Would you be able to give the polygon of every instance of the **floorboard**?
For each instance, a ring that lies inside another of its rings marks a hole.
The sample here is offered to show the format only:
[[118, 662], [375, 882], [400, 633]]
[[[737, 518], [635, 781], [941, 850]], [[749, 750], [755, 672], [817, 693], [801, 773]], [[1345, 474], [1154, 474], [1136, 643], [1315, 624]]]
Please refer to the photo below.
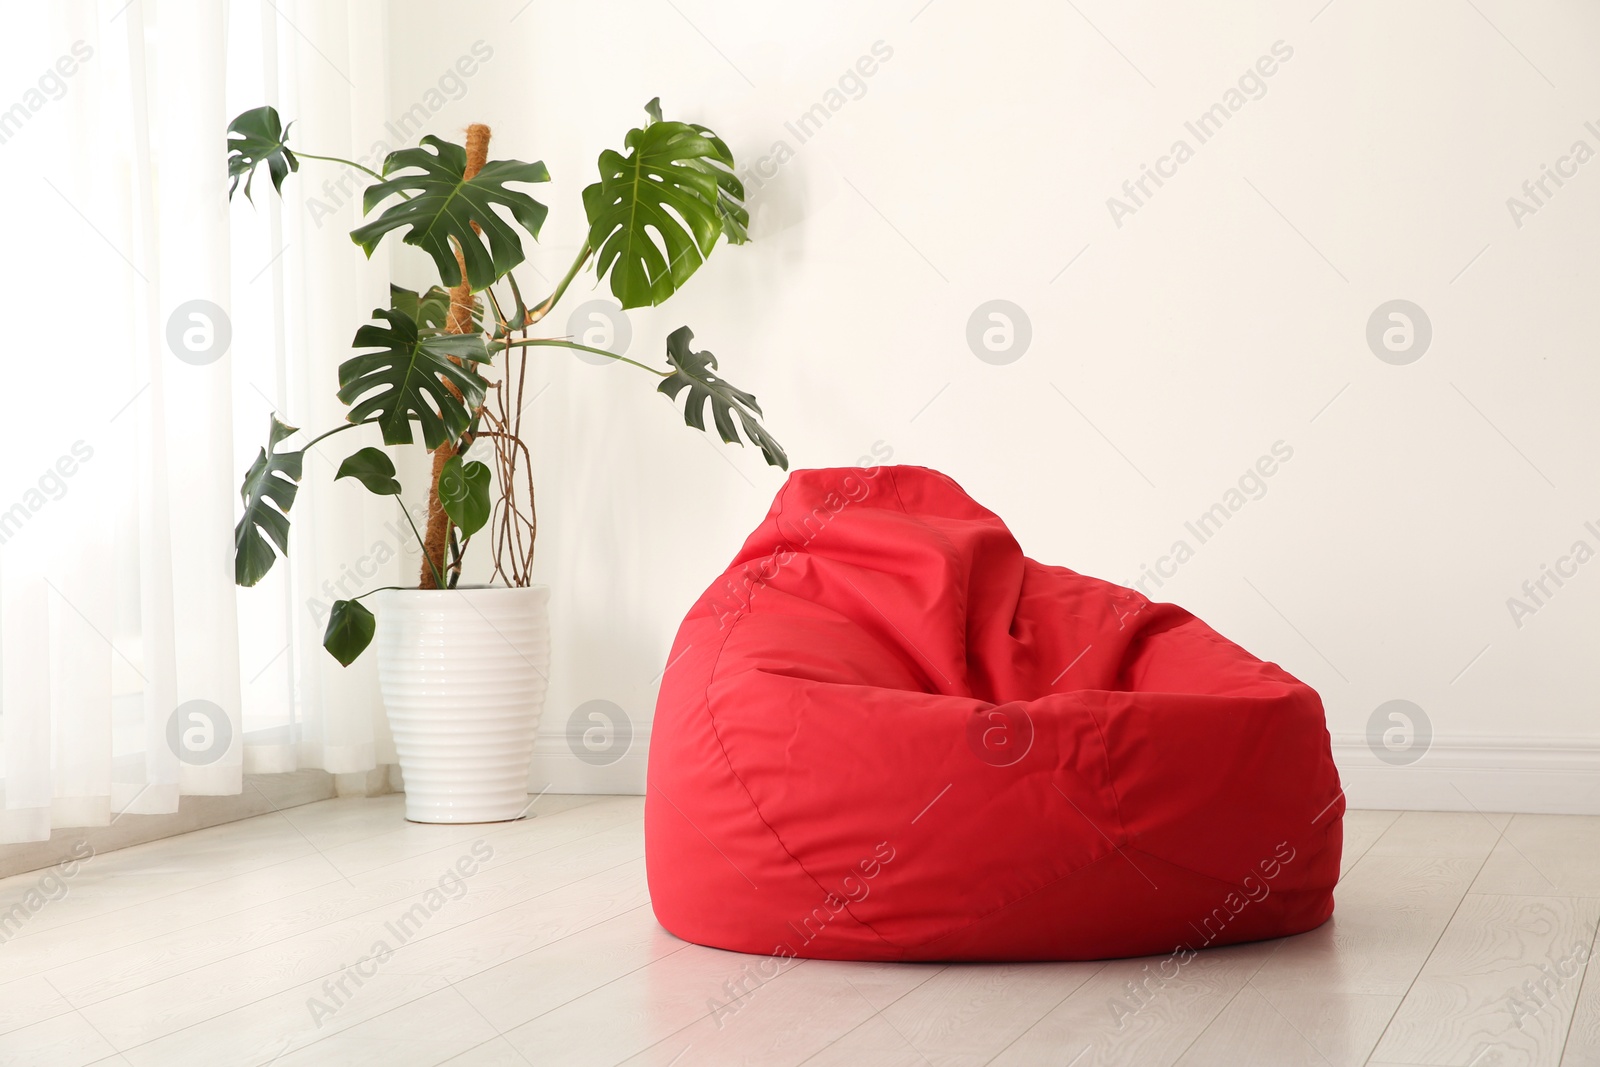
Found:
[[[529, 1064], [952, 1067], [965, 1064], [1172, 1067], [1384, 1067], [1390, 1065], [1585, 1067], [1600, 1064], [1600, 965], [1592, 962], [1600, 923], [1600, 818], [1479, 813], [1349, 811], [1334, 919], [1303, 936], [1203, 952], [1165, 983], [1148, 981], [1156, 958], [1083, 963], [906, 965], [770, 960], [686, 944], [661, 929], [649, 908], [639, 797], [539, 797], [526, 820], [487, 826], [424, 826], [403, 821], [401, 796], [325, 801], [94, 857], [0, 945], [0, 1065], [284, 1067], [362, 1063], [424, 1067], [522, 1067]], [[39, 886], [36, 872], [0, 880], [0, 907]]]

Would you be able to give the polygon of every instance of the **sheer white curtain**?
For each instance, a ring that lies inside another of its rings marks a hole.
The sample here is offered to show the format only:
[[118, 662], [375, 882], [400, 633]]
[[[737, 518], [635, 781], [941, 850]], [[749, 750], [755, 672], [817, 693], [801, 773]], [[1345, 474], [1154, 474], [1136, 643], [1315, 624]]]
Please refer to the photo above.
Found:
[[5, 276], [12, 309], [5, 457], [0, 480], [0, 843], [44, 839], [54, 827], [104, 825], [119, 812], [173, 813], [182, 794], [238, 794], [246, 773], [320, 767], [337, 774], [394, 761], [369, 661], [344, 671], [319, 649], [327, 602], [410, 572], [415, 554], [392, 507], [344, 484], [332, 486], [330, 461], [309, 455], [295, 512], [290, 557], [253, 590], [233, 587], [231, 527], [239, 515], [238, 481], [266, 438], [269, 411], [314, 433], [343, 418], [334, 396], [336, 368], [356, 327], [387, 300], [387, 260], [366, 262], [344, 234], [358, 220], [359, 198], [322, 187], [323, 173], [290, 176], [281, 205], [262, 170], [250, 201], [226, 198], [224, 128], [234, 113], [271, 102], [311, 150], [358, 159], [372, 151], [386, 121], [385, 10], [379, 0], [109, 0], [7, 7], [0, 39], [0, 203], [6, 204]]

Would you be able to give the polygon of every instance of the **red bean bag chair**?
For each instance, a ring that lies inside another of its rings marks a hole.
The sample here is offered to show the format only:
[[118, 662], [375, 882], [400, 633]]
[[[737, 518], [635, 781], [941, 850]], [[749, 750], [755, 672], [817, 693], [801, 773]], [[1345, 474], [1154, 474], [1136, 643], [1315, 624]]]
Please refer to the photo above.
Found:
[[1344, 804], [1318, 694], [1275, 665], [1255, 658], [1179, 607], [1151, 602], [1135, 591], [1025, 558], [1006, 526], [938, 471], [903, 466], [795, 471], [735, 560], [687, 614], [668, 660], [652, 732], [645, 811], [648, 878], [654, 911], [665, 929], [693, 943], [757, 954], [855, 960], [1071, 960], [1170, 953], [1179, 967], [1198, 948], [1306, 932], [1332, 915]]

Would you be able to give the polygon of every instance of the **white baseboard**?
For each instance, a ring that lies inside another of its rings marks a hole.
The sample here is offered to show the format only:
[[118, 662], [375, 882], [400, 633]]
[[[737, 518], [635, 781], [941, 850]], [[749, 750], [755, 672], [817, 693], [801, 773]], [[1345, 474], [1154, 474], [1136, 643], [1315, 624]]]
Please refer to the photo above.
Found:
[[242, 793], [230, 795], [189, 795], [178, 798], [178, 812], [170, 814], [145, 814], [134, 812], [113, 816], [110, 824], [84, 828], [56, 827], [48, 840], [0, 846], [0, 878], [59, 864], [86, 843], [95, 855], [328, 799], [336, 796], [335, 777], [321, 770], [309, 769], [280, 773], [245, 774]]
[[[1398, 767], [1379, 760], [1369, 748], [1364, 734], [1334, 735], [1332, 749], [1350, 808], [1600, 815], [1600, 737], [1532, 738], [1489, 736], [1434, 738], [1427, 752], [1414, 763]], [[641, 795], [645, 792], [649, 723], [636, 733], [627, 752], [614, 762], [599, 767], [576, 758], [563, 734], [541, 735], [536, 742], [529, 786], [533, 793]]]
[[1435, 737], [1422, 757], [1410, 765], [1396, 766], [1377, 759], [1363, 735], [1334, 735], [1332, 749], [1350, 808], [1573, 814], [1600, 815], [1600, 737], [1545, 738], [1483, 736]]
[[650, 738], [650, 722], [635, 726], [631, 742], [626, 752], [614, 762], [596, 765], [580, 760], [573, 752], [564, 734], [541, 734], [536, 738], [530, 776], [530, 793], [640, 795], [645, 794], [647, 757]]

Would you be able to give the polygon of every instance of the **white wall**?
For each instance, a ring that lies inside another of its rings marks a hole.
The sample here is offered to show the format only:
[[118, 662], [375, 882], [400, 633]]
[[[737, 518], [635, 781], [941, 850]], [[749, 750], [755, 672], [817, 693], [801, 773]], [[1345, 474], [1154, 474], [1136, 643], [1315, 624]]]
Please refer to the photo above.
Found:
[[[1600, 384], [1592, 337], [1600, 162], [1588, 163], [1518, 224], [1506, 201], [1581, 141], [1600, 152], [1600, 9], [1580, 5], [1352, 0], [1206, 5], [1035, 2], [752, 5], [700, 0], [442, 5], [411, 0], [392, 6], [391, 90], [398, 112], [481, 38], [495, 51], [430, 125], [448, 137], [473, 120], [494, 126], [493, 154], [547, 162], [552, 213], [533, 265], [556, 278], [584, 231], [579, 191], [657, 93], [668, 115], [712, 124], [748, 167], [786, 141], [794, 156], [750, 186], [755, 242], [719, 252], [666, 310], [632, 313], [633, 356], [658, 362], [666, 332], [688, 322], [733, 382], [756, 392], [796, 467], [850, 464], [884, 441], [897, 461], [941, 468], [1006, 519], [1033, 558], [1128, 582], [1184, 538], [1197, 550], [1154, 595], [1183, 604], [1255, 653], [1280, 663], [1321, 691], [1353, 803], [1600, 811], [1600, 728], [1595, 719], [1600, 561], [1588, 563], [1518, 625], [1506, 602], [1579, 540], [1600, 551], [1594, 408]], [[720, 447], [685, 428], [643, 374], [550, 354], [537, 416], [541, 575], [554, 587], [556, 653], [538, 777], [562, 788], [642, 786], [642, 744], [676, 622], [763, 514], [783, 478], [750, 449]], [[640, 731], [630, 758], [599, 772], [574, 761], [560, 738], [571, 710], [593, 698], [616, 702]], [[1379, 763], [1364, 740], [1375, 708], [1392, 698], [1414, 701], [1432, 723], [1432, 751], [1406, 768]], [[1415, 302], [1432, 322], [1432, 345], [1406, 366], [1381, 362], [1365, 340], [1369, 315], [1395, 298]], [[1031, 346], [1006, 366], [980, 361], [966, 342], [969, 315], [992, 298], [1016, 303], [1031, 323]], [[1281, 440], [1294, 454], [1207, 544], [1184, 529]], [[787, 128], [877, 44], [893, 53], [804, 144]], [[1203, 145], [1186, 127], [1276, 48], [1272, 77]], [[1107, 202], [1184, 138], [1194, 155], [1118, 221]]]

